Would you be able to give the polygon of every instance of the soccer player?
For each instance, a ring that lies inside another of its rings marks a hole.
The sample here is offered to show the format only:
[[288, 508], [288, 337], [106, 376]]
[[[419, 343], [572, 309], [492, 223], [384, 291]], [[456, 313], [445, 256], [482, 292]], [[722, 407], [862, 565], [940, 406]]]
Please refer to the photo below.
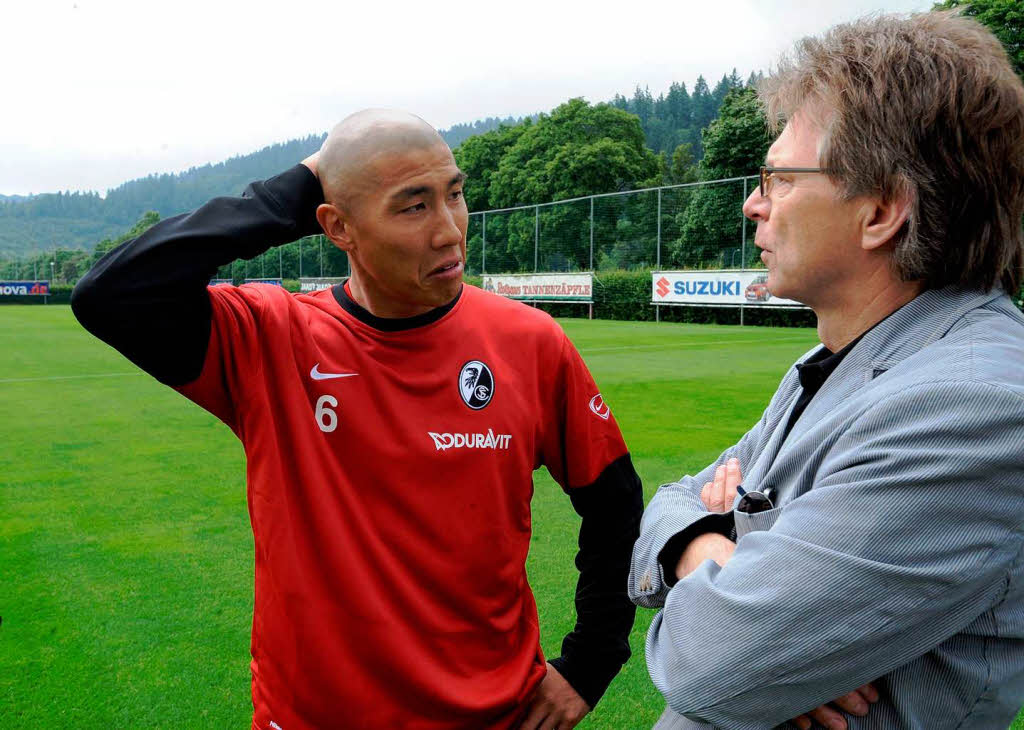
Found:
[[[240, 198], [217, 198], [189, 214], [168, 219], [103, 257], [75, 289], [71, 306], [84, 326], [148, 372], [221, 418], [245, 445], [256, 576], [252, 645], [253, 728], [571, 728], [592, 708], [626, 659], [634, 611], [625, 591], [628, 566], [642, 511], [642, 491], [618, 427], [572, 343], [547, 314], [463, 284], [468, 214], [462, 193], [463, 177], [445, 143], [426, 122], [405, 113], [371, 110], [348, 117], [331, 132], [319, 153], [272, 179], [252, 184]], [[576, 628], [564, 639], [561, 656], [546, 663], [540, 649], [537, 611], [524, 569], [531, 533], [532, 472], [543, 464], [567, 492], [581, 518]], [[217, 267], [321, 230], [349, 257], [352, 275], [346, 284], [306, 296], [265, 285], [207, 288]]]

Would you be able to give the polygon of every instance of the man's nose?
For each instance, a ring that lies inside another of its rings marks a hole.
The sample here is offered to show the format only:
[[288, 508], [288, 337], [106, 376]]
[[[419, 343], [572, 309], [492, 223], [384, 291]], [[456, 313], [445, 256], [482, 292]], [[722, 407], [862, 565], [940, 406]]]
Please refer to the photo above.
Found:
[[462, 240], [464, 234], [457, 224], [457, 211], [453, 210], [449, 205], [442, 205], [437, 217], [436, 226], [432, 238], [432, 245], [436, 248], [442, 248], [448, 246], [461, 244]]
[[745, 217], [756, 222], [762, 222], [767, 220], [769, 215], [771, 206], [769, 198], [761, 195], [759, 187], [755, 187], [745, 201], [742, 207], [742, 211]]

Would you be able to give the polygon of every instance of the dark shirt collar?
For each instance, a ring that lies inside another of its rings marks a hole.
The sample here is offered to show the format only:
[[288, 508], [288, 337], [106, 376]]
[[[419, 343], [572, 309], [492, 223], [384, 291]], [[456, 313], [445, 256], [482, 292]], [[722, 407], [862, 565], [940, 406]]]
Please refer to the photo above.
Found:
[[887, 315], [870, 327], [839, 351], [834, 353], [824, 346], [815, 352], [803, 362], [796, 365], [801, 386], [806, 392], [816, 393], [848, 354], [865, 336], [900, 310], [897, 309]]
[[839, 351], [834, 353], [824, 346], [815, 352], [803, 362], [796, 365], [801, 386], [806, 391], [817, 392], [842, 361], [863, 337], [865, 332]]
[[348, 287], [348, 280], [342, 284], [338, 284], [332, 287], [332, 292], [339, 305], [348, 313], [365, 324], [375, 329], [386, 332], [395, 332], [422, 327], [437, 321], [447, 314], [459, 300], [463, 290], [462, 286], [455, 298], [447, 304], [415, 316], [404, 318], [382, 318], [371, 313], [352, 299]]
[[815, 352], [802, 363], [798, 363], [796, 366], [800, 383], [805, 392], [816, 393], [849, 353], [863, 338], [880, 324], [888, 319], [893, 313], [891, 312], [862, 333], [839, 351], [834, 353], [824, 346]]

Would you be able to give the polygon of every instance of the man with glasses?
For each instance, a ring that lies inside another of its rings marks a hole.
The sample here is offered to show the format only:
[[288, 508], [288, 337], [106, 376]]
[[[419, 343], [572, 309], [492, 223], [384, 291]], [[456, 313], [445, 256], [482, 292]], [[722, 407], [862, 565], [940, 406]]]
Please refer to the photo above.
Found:
[[835, 27], [822, 38], [806, 38], [759, 90], [770, 120], [784, 127], [768, 153], [758, 189], [744, 202], [744, 214], [757, 223], [756, 238], [772, 295], [804, 302], [816, 312], [821, 343], [786, 374], [758, 423], [704, 471], [661, 488], [648, 507], [633, 558], [629, 593], [640, 606], [664, 606], [651, 625], [646, 650], [650, 674], [669, 705], [658, 729], [811, 727], [812, 719], [829, 728], [1006, 729], [1024, 697], [1024, 316], [1013, 304], [1024, 274], [1024, 89], [996, 38], [968, 17], [929, 12], [908, 17], [878, 17]]

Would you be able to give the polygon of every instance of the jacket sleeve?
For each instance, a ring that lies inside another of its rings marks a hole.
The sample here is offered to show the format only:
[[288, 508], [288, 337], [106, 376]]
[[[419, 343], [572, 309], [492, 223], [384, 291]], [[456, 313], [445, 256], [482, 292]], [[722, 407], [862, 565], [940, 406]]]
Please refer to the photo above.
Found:
[[642, 487], [611, 411], [599, 394], [590, 373], [570, 341], [563, 334], [561, 359], [555, 398], [557, 414], [548, 428], [545, 465], [567, 493], [581, 520], [575, 564], [579, 572], [575, 596], [576, 624], [562, 642], [562, 654], [550, 662], [592, 708], [630, 656], [629, 636], [635, 619], [635, 608], [625, 591], [632, 546], [638, 535], [643, 503]]
[[76, 285], [71, 301], [73, 312], [86, 329], [165, 384], [179, 387], [196, 379], [202, 370], [211, 332], [212, 308], [206, 285], [219, 267], [240, 258], [251, 258], [272, 247], [321, 231], [315, 217], [316, 208], [323, 200], [319, 183], [308, 167], [299, 165], [271, 179], [251, 184], [240, 198], [217, 197], [193, 212], [163, 220], [138, 237], [106, 253]]
[[684, 476], [676, 482], [662, 485], [648, 504], [642, 518], [640, 536], [633, 549], [628, 584], [629, 597], [639, 606], [648, 608], [664, 606], [669, 590], [675, 583], [674, 567], [689, 541], [698, 535], [707, 532], [718, 532], [727, 536], [732, 534], [734, 525], [732, 512], [720, 513], [709, 512], [701, 500], [700, 495], [703, 485], [712, 480], [717, 466], [736, 456], [742, 466], [751, 463], [755, 448], [767, 437], [768, 419], [785, 389], [781, 388], [756, 425], [741, 438], [739, 442], [722, 453], [716, 461], [697, 474]]
[[823, 463], [811, 490], [779, 508], [772, 528], [744, 535], [724, 568], [708, 561], [673, 587], [649, 631], [646, 649], [650, 675], [672, 709], [692, 719], [740, 730], [776, 725], [880, 676], [933, 649], [1001, 600], [1007, 589], [1011, 567], [1020, 557], [1024, 535], [1019, 509], [1024, 472], [1018, 449], [1024, 441], [1024, 399], [1018, 394], [984, 383], [919, 384], [872, 404], [839, 437]]

